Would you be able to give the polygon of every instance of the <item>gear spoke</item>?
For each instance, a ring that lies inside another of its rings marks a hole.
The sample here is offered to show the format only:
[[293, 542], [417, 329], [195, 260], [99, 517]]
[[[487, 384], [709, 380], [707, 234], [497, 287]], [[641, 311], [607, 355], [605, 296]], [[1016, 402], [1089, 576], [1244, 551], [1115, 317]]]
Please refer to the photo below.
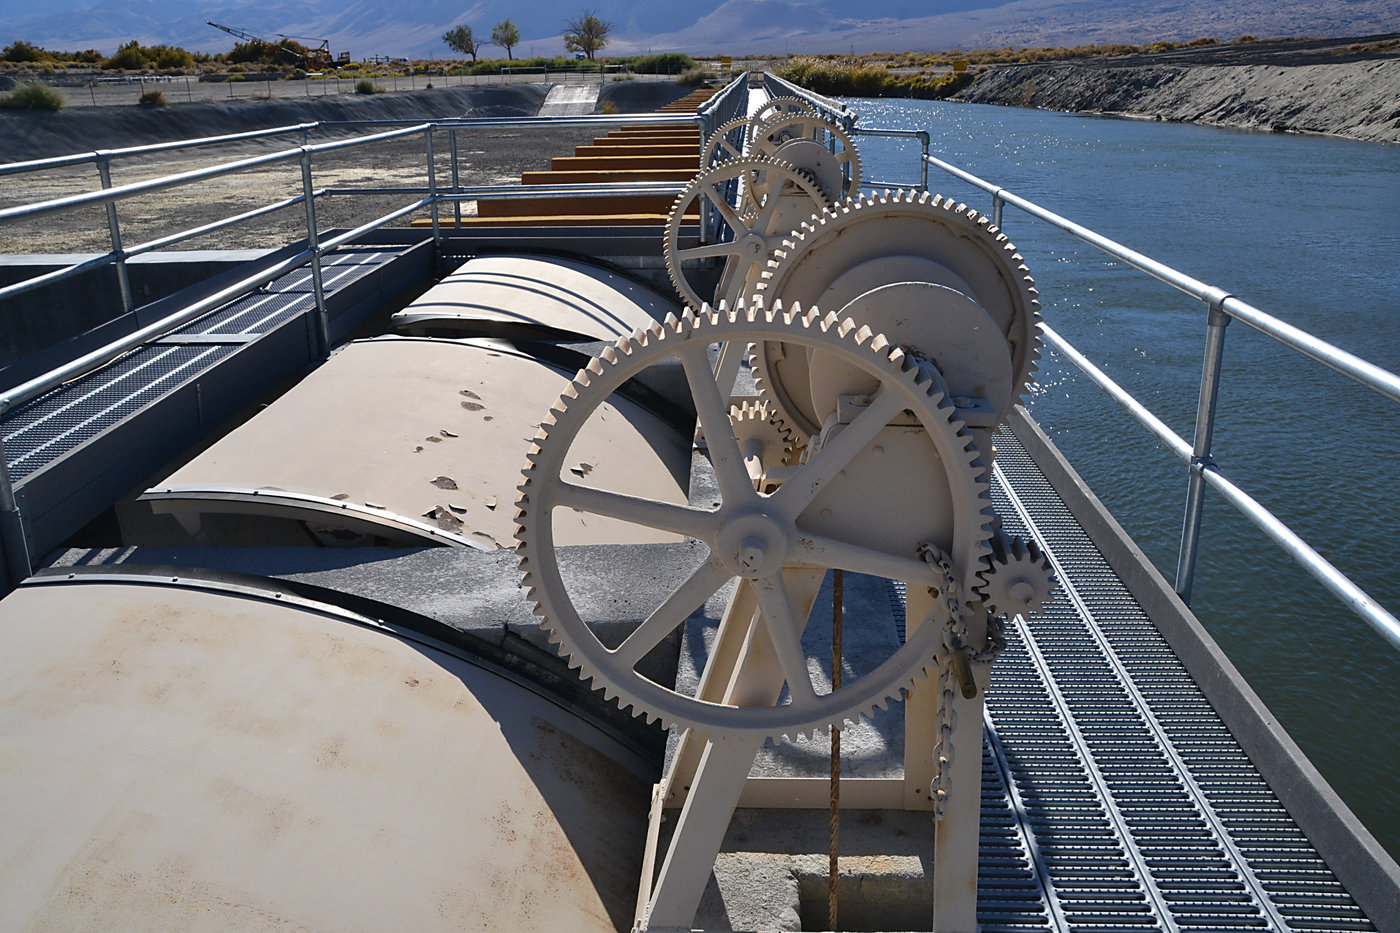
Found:
[[882, 387], [865, 410], [822, 446], [800, 470], [783, 484], [772, 497], [772, 508], [792, 521], [813, 501], [827, 483], [837, 476], [891, 419], [903, 409], [904, 403], [896, 394]]
[[722, 187], [722, 182], [710, 182], [706, 188], [711, 203], [731, 229], [737, 239], [749, 230], [748, 226], [728, 202]]
[[733, 576], [716, 557], [711, 556], [668, 596], [611, 654], [630, 670], [688, 617]]
[[756, 494], [734, 435], [728, 413], [728, 402], [721, 394], [709, 361], [706, 343], [698, 343], [680, 355], [709, 452], [723, 502], [727, 507], [755, 498]]
[[713, 513], [680, 505], [572, 484], [561, 480], [555, 488], [549, 504], [577, 509], [581, 511], [698, 539], [707, 543], [712, 542], [719, 524]]
[[[939, 539], [964, 578], [984, 564], [991, 518], [985, 474], [965, 431], [934, 385], [887, 346], [815, 314], [787, 314], [777, 305], [750, 313], [688, 313], [622, 339], [616, 350], [596, 356], [544, 425], [523, 471], [516, 535], [524, 588], [561, 652], [624, 710], [717, 739], [747, 741], [837, 725], [881, 707], [924, 676], [943, 627], [929, 624], [911, 632], [873, 671], [827, 694], [816, 681], [801, 639], [824, 564], [925, 582], [924, 568], [883, 552], [888, 535], [882, 527], [851, 538], [837, 518], [808, 534], [795, 521], [823, 484], [830, 495], [838, 491], [830, 482], [844, 467], [851, 479], [853, 496], [873, 486], [884, 496], [918, 495], [926, 479], [945, 483], [951, 495], [946, 516], [913, 515], [900, 540]], [[708, 442], [723, 500], [712, 512], [570, 484], [565, 481], [573, 442], [626, 380], [680, 358]], [[784, 471], [777, 494], [756, 491], [740, 454], [741, 439], [759, 447], [760, 468], [790, 463], [789, 435], [761, 409], [732, 414], [708, 362], [713, 344], [743, 344], [768, 340], [793, 347], [793, 353], [828, 355], [875, 378], [878, 389], [858, 381], [845, 391], [871, 393], [873, 402], [818, 450], [807, 465]], [[582, 612], [551, 531], [553, 509], [573, 507], [696, 537], [711, 547], [709, 557], [668, 584], [641, 625], [614, 649], [600, 641]], [[654, 681], [635, 668], [682, 628], [692, 611], [738, 576], [746, 602], [739, 630], [729, 626], [727, 642], [714, 646], [712, 689], [733, 686], [746, 700], [722, 701]], [[933, 478], [911, 470], [890, 478], [856, 454], [905, 408], [925, 431], [937, 455], [927, 460]], [[809, 488], [787, 494], [788, 515], [775, 508], [775, 499], [795, 481]]]
[[878, 550], [827, 536], [807, 533], [800, 530], [789, 556], [793, 563], [822, 568], [836, 569], [922, 585], [937, 585], [939, 579], [925, 561], [916, 557], [909, 557]]
[[806, 656], [801, 644], [801, 630], [793, 610], [790, 594], [781, 572], [755, 580], [754, 584], [762, 620], [787, 683], [792, 706], [797, 711], [815, 707], [818, 701], [807, 667]]
[[779, 198], [785, 185], [782, 180], [777, 180], [776, 185], [776, 190], [769, 190], [752, 222], [752, 229], [762, 232], [769, 231], [773, 218], [779, 207], [780, 202]]

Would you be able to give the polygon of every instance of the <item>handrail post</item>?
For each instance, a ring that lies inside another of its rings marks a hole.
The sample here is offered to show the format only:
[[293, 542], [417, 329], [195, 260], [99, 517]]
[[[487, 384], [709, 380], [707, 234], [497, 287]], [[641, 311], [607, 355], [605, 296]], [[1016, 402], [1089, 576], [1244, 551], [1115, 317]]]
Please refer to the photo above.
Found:
[[441, 242], [441, 231], [439, 219], [439, 207], [436, 177], [434, 139], [433, 129], [431, 124], [425, 131], [428, 190], [431, 199], [430, 210], [433, 240], [436, 252], [440, 252]]
[[928, 173], [929, 165], [928, 158], [931, 139], [930, 135], [928, 131], [920, 131], [919, 136], [921, 142], [922, 152], [922, 156], [920, 162], [921, 173], [920, 178], [920, 189], [924, 192], [928, 192]]
[[[134, 308], [134, 301], [129, 279], [125, 256], [122, 246], [118, 215], [115, 200], [108, 200], [105, 206], [109, 229], [111, 251], [115, 258], [115, 265], [121, 296], [123, 313], [130, 313]], [[98, 151], [97, 156], [97, 163], [102, 189], [108, 189], [112, 187], [110, 168], [111, 155], [105, 151]]]
[[1230, 318], [1222, 309], [1222, 304], [1230, 296], [1216, 288], [1208, 298], [1209, 309], [1206, 343], [1192, 454], [1189, 466], [1188, 492], [1181, 539], [1175, 589], [1183, 602], [1189, 604], [1193, 587], [1203, 513], [1205, 481], [1203, 469], [1212, 463], [1212, 448], [1214, 423], [1219, 391], [1225, 334]]
[[31, 575], [33, 569], [30, 555], [28, 538], [23, 515], [18, 505], [8, 469], [7, 455], [4, 449], [3, 436], [0, 436], [0, 547], [3, 547], [5, 564], [9, 585], [14, 586]]
[[992, 225], [999, 230], [1002, 228], [1002, 223], [1004, 202], [1001, 196], [1001, 189], [993, 193]]
[[460, 174], [457, 141], [457, 130], [453, 127], [449, 132], [449, 136], [451, 159], [451, 174], [454, 197], [453, 206], [455, 223], [460, 229], [461, 223], [461, 199], [455, 196], [460, 195]]
[[301, 157], [301, 167], [307, 230], [308, 246], [312, 253], [311, 264], [314, 298], [313, 319], [314, 351], [320, 359], [327, 359], [330, 353], [329, 327], [322, 274], [317, 220], [315, 206], [311, 164], [312, 152], [304, 147]]

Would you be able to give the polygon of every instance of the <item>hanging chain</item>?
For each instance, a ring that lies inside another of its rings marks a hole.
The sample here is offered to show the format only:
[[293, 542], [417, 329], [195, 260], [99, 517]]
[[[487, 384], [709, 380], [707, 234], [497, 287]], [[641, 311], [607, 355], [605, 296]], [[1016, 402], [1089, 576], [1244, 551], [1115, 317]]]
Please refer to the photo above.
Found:
[[[829, 843], [828, 914], [828, 929], [837, 930], [839, 864], [840, 763], [841, 747], [841, 727], [833, 724], [831, 732]], [[843, 574], [842, 569], [833, 569], [833, 584], [832, 693], [836, 693], [841, 687], [842, 671], [843, 606], [844, 597]]]
[[934, 748], [935, 777], [931, 789], [935, 803], [935, 821], [944, 819], [951, 787], [951, 765], [954, 752], [952, 738], [955, 716], [952, 707], [955, 701], [954, 682], [958, 684], [964, 697], [970, 700], [976, 696], [977, 689], [970, 664], [992, 661], [1005, 647], [1004, 625], [1000, 616], [988, 618], [986, 646], [976, 651], [966, 642], [969, 605], [953, 570], [951, 559], [940, 549], [930, 544], [923, 544], [918, 551], [925, 561], [941, 578], [934, 588], [945, 599], [947, 614], [935, 659], [939, 668], [937, 683], [939, 698], [936, 724], [938, 740]]

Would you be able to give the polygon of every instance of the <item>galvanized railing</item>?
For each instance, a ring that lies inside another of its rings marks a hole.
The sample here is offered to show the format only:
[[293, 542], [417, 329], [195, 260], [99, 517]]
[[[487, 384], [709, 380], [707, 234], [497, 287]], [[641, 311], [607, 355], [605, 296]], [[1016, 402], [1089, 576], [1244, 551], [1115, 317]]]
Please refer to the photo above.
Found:
[[[702, 149], [714, 134], [725, 124], [747, 114], [749, 78], [747, 72], [741, 72], [723, 89], [703, 105], [698, 111], [700, 144]], [[713, 241], [719, 236], [721, 219], [708, 200], [702, 198], [700, 205], [700, 225], [703, 241]]]
[[[1070, 235], [1204, 303], [1207, 313], [1207, 332], [1193, 441], [1187, 442], [1050, 327], [1042, 327], [1045, 340], [1084, 373], [1188, 466], [1188, 491], [1180, 543], [1175, 588], [1184, 601], [1190, 600], [1199, 548], [1205, 487], [1214, 489], [1337, 598], [1391, 644], [1400, 650], [1400, 622], [1258, 501], [1229, 479], [1212, 458], [1212, 446], [1226, 327], [1235, 319], [1391, 400], [1400, 402], [1400, 376], [1367, 362], [1230, 295], [1228, 291], [1200, 281], [931, 155], [925, 151], [920, 160], [992, 195], [992, 223], [1001, 228], [1004, 205], [1009, 205]], [[883, 135], [916, 135], [892, 132]]]
[[847, 131], [852, 130], [859, 115], [840, 101], [815, 93], [768, 72], [764, 72], [764, 89], [771, 97], [788, 96], [803, 99], [813, 106], [825, 119], [838, 124]]

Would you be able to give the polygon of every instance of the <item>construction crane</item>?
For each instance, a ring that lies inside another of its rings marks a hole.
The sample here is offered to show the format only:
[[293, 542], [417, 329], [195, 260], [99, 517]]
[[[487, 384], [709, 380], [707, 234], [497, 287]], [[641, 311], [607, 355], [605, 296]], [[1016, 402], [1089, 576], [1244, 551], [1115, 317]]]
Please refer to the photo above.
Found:
[[[318, 46], [313, 48], [304, 46], [299, 50], [282, 43], [267, 40], [244, 30], [206, 20], [207, 24], [246, 41], [261, 44], [276, 49], [279, 53], [295, 57], [308, 69], [331, 67], [334, 63], [327, 39], [312, 39], [278, 34], [279, 38], [295, 41], [319, 42]], [[349, 53], [342, 53], [338, 61], [349, 62]]]

